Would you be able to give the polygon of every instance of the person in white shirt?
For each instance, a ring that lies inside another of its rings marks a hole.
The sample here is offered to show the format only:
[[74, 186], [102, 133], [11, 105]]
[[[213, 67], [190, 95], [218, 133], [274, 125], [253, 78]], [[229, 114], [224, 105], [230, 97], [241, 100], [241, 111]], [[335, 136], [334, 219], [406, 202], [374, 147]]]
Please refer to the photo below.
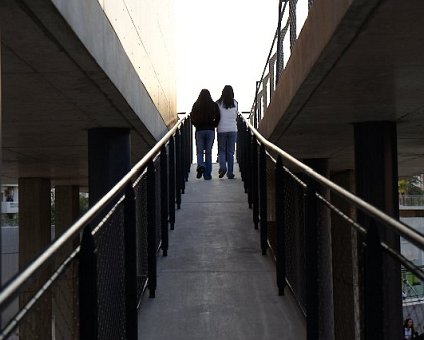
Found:
[[219, 178], [223, 178], [226, 173], [229, 179], [233, 179], [234, 175], [233, 170], [235, 146], [237, 134], [237, 127], [236, 122], [238, 111], [238, 104], [234, 97], [233, 88], [229, 85], [227, 85], [223, 88], [221, 97], [217, 102], [220, 112], [220, 120], [217, 127], [219, 168]]

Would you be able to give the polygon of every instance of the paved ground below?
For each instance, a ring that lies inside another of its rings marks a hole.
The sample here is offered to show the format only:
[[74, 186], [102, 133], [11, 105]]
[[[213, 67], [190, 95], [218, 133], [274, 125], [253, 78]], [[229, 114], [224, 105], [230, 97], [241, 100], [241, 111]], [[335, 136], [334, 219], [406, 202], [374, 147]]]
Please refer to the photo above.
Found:
[[158, 281], [156, 298], [150, 299], [146, 291], [139, 312], [139, 339], [170, 340], [208, 340], [241, 339], [245, 340], [272, 339], [306, 339], [305, 322], [288, 290], [285, 297], [278, 296], [275, 275], [275, 268], [271, 255], [261, 256], [259, 240], [259, 231], [254, 229], [252, 219], [252, 212], [248, 207], [247, 199], [238, 170], [235, 179], [217, 178], [218, 166], [214, 163], [213, 178], [209, 181], [195, 178], [195, 167], [193, 165], [182, 200], [181, 209], [176, 212], [175, 230], [170, 231], [169, 251], [167, 257], [158, 257]]

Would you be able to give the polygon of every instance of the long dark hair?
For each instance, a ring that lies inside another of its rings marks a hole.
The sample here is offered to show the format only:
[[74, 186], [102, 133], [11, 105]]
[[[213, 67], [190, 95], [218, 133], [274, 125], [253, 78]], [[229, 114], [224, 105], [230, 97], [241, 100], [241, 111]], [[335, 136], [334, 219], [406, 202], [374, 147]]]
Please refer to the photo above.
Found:
[[196, 127], [201, 126], [208, 126], [206, 125], [214, 126], [216, 119], [219, 114], [219, 110], [217, 105], [212, 99], [209, 90], [205, 89], [202, 89], [199, 94], [198, 98], [193, 105], [191, 114], [192, 122]]
[[222, 91], [222, 94], [218, 102], [223, 105], [226, 109], [235, 107], [234, 99], [234, 95], [233, 88], [229, 85], [225, 85]]
[[212, 106], [213, 100], [212, 100], [210, 92], [206, 89], [202, 89], [199, 94], [198, 98], [194, 104], [193, 107], [194, 109], [194, 107], [199, 110], [204, 111], [208, 111], [211, 106]]

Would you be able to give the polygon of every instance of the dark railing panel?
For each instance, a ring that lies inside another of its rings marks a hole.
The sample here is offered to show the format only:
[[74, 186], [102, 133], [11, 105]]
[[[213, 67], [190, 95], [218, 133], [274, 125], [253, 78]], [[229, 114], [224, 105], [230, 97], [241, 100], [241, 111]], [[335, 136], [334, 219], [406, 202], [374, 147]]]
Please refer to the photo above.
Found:
[[[392, 246], [382, 241], [380, 233], [394, 233], [402, 237], [402, 242], [408, 242], [408, 248], [413, 254], [412, 247], [422, 254], [424, 247], [424, 235], [388, 215], [319, 174], [262, 137], [250, 122], [245, 122], [249, 132], [245, 133], [243, 124], [239, 124], [241, 136], [250, 136], [240, 139], [240, 150], [251, 150], [250, 154], [240, 152], [240, 169], [250, 195], [254, 192], [255, 185], [271, 190], [267, 200], [274, 200], [275, 211], [270, 211], [266, 214], [260, 213], [261, 221], [270, 222], [270, 230], [267, 234], [268, 242], [276, 259], [276, 269], [278, 293], [283, 295], [285, 282], [290, 288], [307, 320], [307, 339], [316, 339], [323, 336], [333, 324], [332, 317], [333, 313], [332, 296], [323, 298], [323, 294], [332, 294], [332, 288], [323, 282], [335, 282], [331, 266], [338, 259], [330, 258], [331, 250], [323, 237], [327, 237], [330, 231], [322, 222], [331, 215], [341, 220], [334, 228], [350, 228], [345, 235], [353, 235], [345, 242], [351, 242], [346, 246], [353, 252], [349, 257], [354, 263], [349, 266], [351, 283], [347, 285], [351, 299], [349, 314], [355, 319], [343, 320], [338, 317], [338, 329], [344, 328], [342, 322], [349, 322], [349, 331], [364, 339], [389, 338], [394, 334], [387, 334], [384, 329], [389, 321], [385, 318], [383, 289], [388, 283], [383, 280], [385, 270], [402, 265], [404, 269], [399, 278], [402, 283], [403, 313], [405, 319], [413, 316], [418, 329], [422, 331], [424, 324], [424, 273], [422, 269], [404, 256], [396, 245]], [[251, 171], [255, 167], [256, 143], [266, 148], [269, 162], [277, 162], [275, 179], [262, 169], [264, 151], [260, 151], [259, 172]], [[265, 176], [270, 185], [263, 184]], [[399, 333], [402, 327], [399, 317]], [[278, 155], [278, 160], [273, 159], [273, 155]], [[263, 199], [260, 193], [260, 208]], [[331, 191], [331, 198], [326, 193]], [[399, 295], [392, 298], [399, 299]]]
[[141, 297], [147, 283], [148, 277], [148, 250], [147, 227], [148, 224], [147, 219], [147, 176], [145, 172], [140, 174], [139, 178], [135, 181], [134, 188], [136, 200], [136, 255], [137, 271], [136, 275], [137, 279], [137, 301], [140, 302]]
[[[151, 297], [155, 297], [156, 283], [156, 258], [159, 245], [167, 249], [167, 232], [168, 214], [172, 228], [175, 221], [175, 171], [177, 162], [185, 167], [179, 174], [187, 176], [189, 169], [188, 158], [191, 141], [188, 137], [190, 125], [184, 123], [188, 116], [183, 116], [173, 128], [103, 197], [55, 241], [36, 259], [6, 284], [0, 292], [0, 302], [2, 317], [1, 340], [19, 334], [21, 338], [60, 339], [133, 339], [137, 338], [137, 305], [145, 288], [149, 288]], [[179, 153], [175, 154], [174, 135], [184, 125], [185, 145], [179, 145]], [[81, 232], [83, 234], [81, 245], [77, 241]], [[165, 152], [169, 140], [169, 154]]]
[[98, 302], [97, 306], [98, 310], [98, 335], [99, 339], [114, 339], [125, 338], [126, 323], [125, 286], [125, 254], [124, 231], [124, 205], [122, 200], [116, 207], [113, 212], [95, 233], [94, 238], [97, 256]]
[[79, 292], [80, 300], [79, 304], [80, 310], [80, 339], [88, 338], [97, 339], [98, 320], [97, 305], [97, 298], [98, 294], [97, 283], [97, 258], [95, 244], [91, 232], [90, 226], [87, 226], [84, 230], [81, 244], [79, 274], [80, 279], [79, 286]]
[[128, 184], [125, 191], [124, 209], [124, 227], [125, 271], [125, 288], [126, 320], [126, 338], [128, 339], [137, 338], [138, 331], [137, 322], [137, 267], [136, 236], [136, 209], [135, 194], [132, 184]]

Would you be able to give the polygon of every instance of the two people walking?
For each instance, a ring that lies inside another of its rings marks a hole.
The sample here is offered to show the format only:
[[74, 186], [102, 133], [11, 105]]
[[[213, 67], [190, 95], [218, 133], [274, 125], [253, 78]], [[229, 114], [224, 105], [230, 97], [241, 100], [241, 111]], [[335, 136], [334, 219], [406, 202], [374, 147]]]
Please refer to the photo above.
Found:
[[226, 174], [229, 179], [234, 179], [234, 159], [235, 145], [237, 133], [237, 126], [236, 122], [238, 110], [238, 104], [234, 97], [234, 93], [231, 85], [226, 85], [222, 91], [222, 94], [216, 103], [212, 99], [210, 93], [207, 89], [202, 89], [197, 100], [193, 105], [191, 115], [192, 122], [196, 129], [195, 137], [196, 141], [197, 167], [197, 179], [203, 176], [206, 181], [212, 179], [212, 148], [215, 137], [215, 128], [217, 128], [218, 138], [219, 178], [223, 178]]

